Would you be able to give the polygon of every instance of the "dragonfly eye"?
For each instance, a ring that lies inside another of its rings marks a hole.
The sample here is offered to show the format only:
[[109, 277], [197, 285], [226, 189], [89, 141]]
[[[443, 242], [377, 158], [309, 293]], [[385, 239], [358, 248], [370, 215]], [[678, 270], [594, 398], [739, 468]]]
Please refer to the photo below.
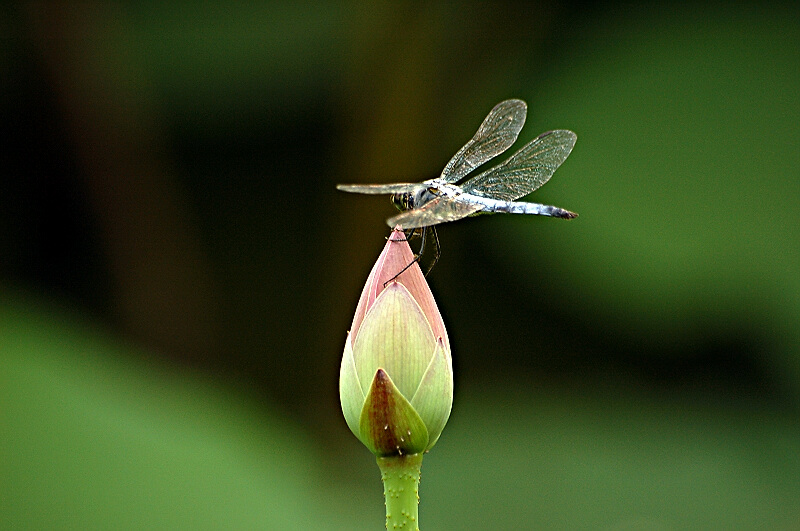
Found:
[[401, 211], [405, 211], [410, 209], [409, 201], [410, 195], [409, 193], [400, 193], [398, 194], [393, 194], [391, 197], [391, 202], [397, 209]]

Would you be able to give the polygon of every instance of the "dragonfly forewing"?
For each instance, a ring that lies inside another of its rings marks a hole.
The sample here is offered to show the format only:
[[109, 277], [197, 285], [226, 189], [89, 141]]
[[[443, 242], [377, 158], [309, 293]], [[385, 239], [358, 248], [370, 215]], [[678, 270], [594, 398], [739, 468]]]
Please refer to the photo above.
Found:
[[442, 171], [440, 178], [443, 182], [453, 183], [459, 181], [477, 167], [507, 150], [516, 140], [525, 122], [527, 110], [526, 102], [520, 100], [510, 99], [496, 105], [485, 119], [472, 139], [455, 154]]
[[557, 130], [544, 133], [526, 145], [504, 162], [474, 177], [462, 185], [465, 192], [506, 201], [511, 201], [527, 195], [545, 184], [570, 153], [576, 141], [576, 134], [567, 130]]
[[352, 184], [340, 184], [336, 186], [338, 190], [352, 193], [371, 194], [392, 194], [410, 192], [414, 192], [427, 186], [423, 183], [395, 183], [391, 184], [368, 184], [364, 185]]

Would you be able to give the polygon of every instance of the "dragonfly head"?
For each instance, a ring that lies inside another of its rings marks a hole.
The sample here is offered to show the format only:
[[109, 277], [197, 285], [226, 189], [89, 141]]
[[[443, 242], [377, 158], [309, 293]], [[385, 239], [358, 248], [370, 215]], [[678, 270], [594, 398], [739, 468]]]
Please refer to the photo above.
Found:
[[402, 212], [421, 207], [439, 195], [438, 189], [434, 187], [425, 187], [408, 192], [396, 193], [391, 196], [391, 202], [396, 208]]
[[392, 194], [390, 199], [392, 203], [396, 208], [402, 212], [413, 208], [413, 203], [412, 194], [409, 192], [402, 193]]

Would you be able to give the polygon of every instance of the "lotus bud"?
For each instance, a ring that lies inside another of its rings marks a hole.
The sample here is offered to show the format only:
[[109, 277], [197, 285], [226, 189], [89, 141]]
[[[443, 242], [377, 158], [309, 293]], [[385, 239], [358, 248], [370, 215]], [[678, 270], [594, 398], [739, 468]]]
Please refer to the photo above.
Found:
[[450, 346], [442, 318], [419, 266], [415, 263], [397, 276], [399, 272], [415, 259], [402, 231], [394, 229], [371, 272], [360, 298], [349, 334], [346, 340], [340, 373], [340, 400], [347, 425], [363, 444], [378, 457], [421, 453], [429, 450], [437, 441], [449, 417], [453, 399], [453, 376]]

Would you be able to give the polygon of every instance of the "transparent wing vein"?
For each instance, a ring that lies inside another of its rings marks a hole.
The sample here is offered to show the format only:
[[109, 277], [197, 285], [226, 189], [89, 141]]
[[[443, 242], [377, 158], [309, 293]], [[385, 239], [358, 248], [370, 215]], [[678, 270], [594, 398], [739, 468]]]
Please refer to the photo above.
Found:
[[569, 155], [576, 141], [576, 134], [567, 130], [557, 130], [544, 133], [523, 147], [505, 162], [478, 175], [466, 182], [462, 187], [464, 191], [475, 195], [507, 201], [512, 201], [533, 192], [547, 182], [556, 170]]
[[440, 178], [446, 182], [451, 183], [459, 181], [477, 167], [508, 149], [516, 140], [525, 122], [527, 107], [524, 101], [512, 99], [504, 101], [496, 105], [487, 116], [472, 139], [455, 154], [442, 171]]
[[390, 184], [366, 184], [362, 185], [356, 184], [339, 184], [336, 188], [341, 191], [373, 195], [380, 194], [391, 194], [409, 192], [413, 192], [426, 186], [422, 183], [394, 183]]
[[407, 211], [388, 219], [387, 224], [391, 227], [399, 225], [404, 229], [410, 229], [435, 225], [441, 223], [458, 220], [479, 211], [483, 208], [481, 204], [455, 201], [443, 196], [434, 199], [425, 204], [424, 206]]

